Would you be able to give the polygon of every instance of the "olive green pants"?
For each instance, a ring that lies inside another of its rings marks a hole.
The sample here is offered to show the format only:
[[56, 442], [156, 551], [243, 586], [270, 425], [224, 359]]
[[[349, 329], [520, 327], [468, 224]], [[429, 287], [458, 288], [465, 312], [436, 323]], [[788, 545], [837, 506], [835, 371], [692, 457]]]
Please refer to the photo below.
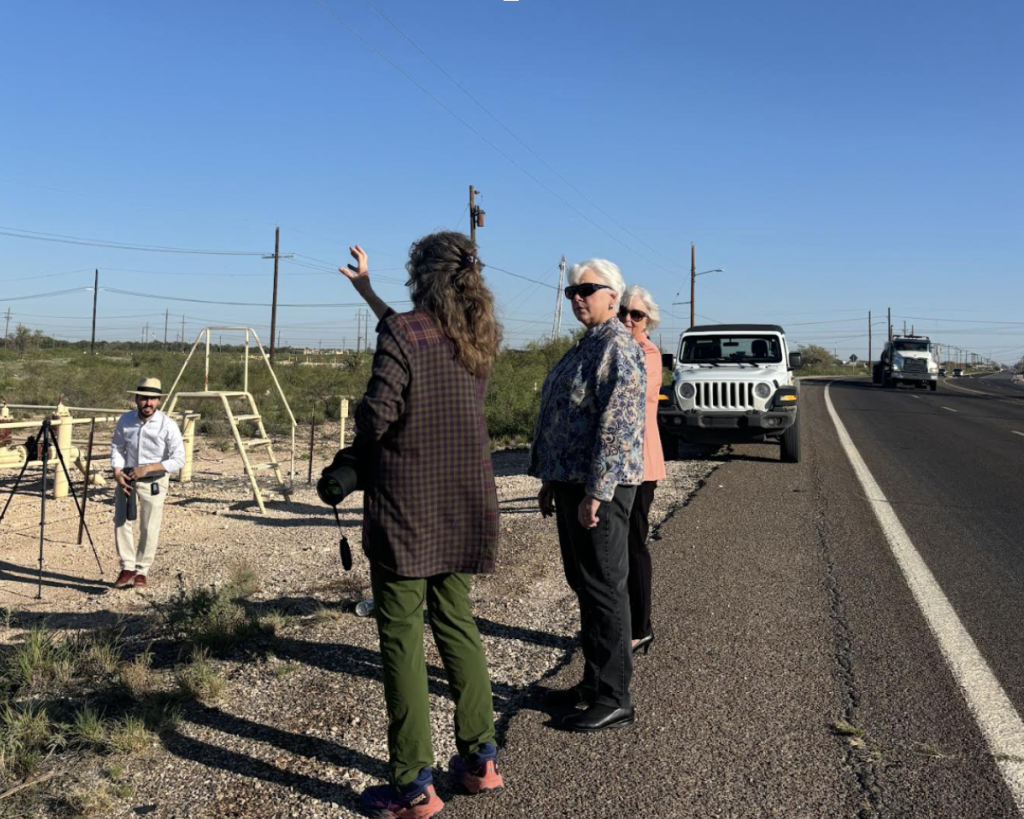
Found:
[[392, 784], [398, 786], [413, 782], [422, 768], [433, 765], [427, 670], [424, 653], [423, 607], [426, 603], [429, 622], [455, 705], [454, 727], [457, 751], [466, 758], [495, 738], [491, 689], [485, 654], [470, 604], [471, 574], [452, 573], [423, 579], [403, 578], [375, 565], [371, 569], [374, 609], [378, 627], [388, 719], [389, 766]]

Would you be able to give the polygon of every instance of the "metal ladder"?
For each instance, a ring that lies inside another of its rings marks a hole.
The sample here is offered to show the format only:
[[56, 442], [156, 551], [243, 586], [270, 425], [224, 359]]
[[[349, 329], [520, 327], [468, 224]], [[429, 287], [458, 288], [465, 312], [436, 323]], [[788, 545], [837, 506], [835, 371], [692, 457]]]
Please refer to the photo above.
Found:
[[[251, 393], [244, 391], [204, 391], [196, 392], [177, 393], [173, 396], [165, 414], [173, 416], [179, 398], [190, 399], [219, 399], [229, 422], [236, 446], [240, 455], [257, 504], [262, 513], [266, 512], [263, 498], [257, 479], [257, 472], [273, 470], [282, 492], [288, 497], [290, 491], [285, 482], [280, 464], [274, 454], [272, 442], [267, 433], [262, 418]], [[245, 421], [254, 421], [257, 425], [259, 437], [252, 439], [243, 438], [238, 424]], [[243, 397], [248, 401], [249, 413], [236, 414], [231, 406], [231, 400]], [[265, 448], [267, 461], [254, 466], [250, 457], [250, 451]]]

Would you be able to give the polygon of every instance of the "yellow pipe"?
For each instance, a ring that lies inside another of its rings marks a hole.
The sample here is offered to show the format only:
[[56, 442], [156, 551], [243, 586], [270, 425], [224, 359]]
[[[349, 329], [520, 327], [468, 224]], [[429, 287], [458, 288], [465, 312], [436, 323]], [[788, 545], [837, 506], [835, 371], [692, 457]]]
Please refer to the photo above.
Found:
[[28, 454], [27, 449], [23, 446], [16, 446], [18, 447], [0, 449], [0, 469], [20, 469], [24, 464]]
[[185, 457], [184, 464], [179, 474], [179, 479], [181, 483], [185, 483], [190, 482], [192, 478], [193, 462], [193, 454], [195, 435], [196, 417], [192, 416], [186, 416], [184, 420], [183, 438]]
[[[59, 425], [56, 435], [57, 444], [66, 464], [72, 463], [72, 423]], [[58, 459], [54, 477], [54, 499], [60, 499], [68, 496], [69, 486], [68, 478]], [[54, 420], [71, 420], [71, 415], [63, 403], [59, 402], [54, 415]]]

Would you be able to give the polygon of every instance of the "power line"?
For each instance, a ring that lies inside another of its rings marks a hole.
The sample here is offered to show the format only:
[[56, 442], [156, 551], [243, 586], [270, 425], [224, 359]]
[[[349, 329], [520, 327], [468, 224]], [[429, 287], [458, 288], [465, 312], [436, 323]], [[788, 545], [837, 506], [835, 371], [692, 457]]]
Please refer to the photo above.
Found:
[[485, 268], [486, 269], [494, 270], [529, 282], [547, 287], [551, 289], [559, 289], [554, 285], [552, 285], [545, 282], [527, 277], [517, 273], [500, 268], [486, 263]]
[[669, 274], [677, 274], [680, 270], [671, 270], [650, 259], [620, 239], [581, 211], [515, 160], [454, 111], [364, 37], [354, 27], [341, 17], [323, 0], [312, 0], [348, 30], [367, 47], [415, 86], [428, 97], [514, 167], [555, 198], [591, 225], [643, 260]]
[[[143, 293], [115, 288], [106, 288], [100, 288], [106, 292], [135, 297], [172, 301], [206, 304], [238, 306], [269, 307], [271, 303], [208, 300]], [[360, 307], [365, 306], [365, 301], [346, 303], [279, 303], [278, 307], [315, 308]], [[398, 300], [393, 303], [410, 303], [406, 300]], [[87, 291], [92, 288], [79, 288]]]
[[237, 256], [264, 256], [264, 252], [249, 251], [211, 250], [203, 249], [181, 248], [167, 246], [147, 245], [93, 239], [0, 226], [0, 234], [17, 238], [30, 239], [67, 244], [72, 244], [106, 248], [132, 250], [146, 252], [157, 252], [187, 254]]
[[639, 243], [671, 264], [673, 261], [648, 244], [616, 220], [553, 167], [529, 145], [514, 132], [450, 74], [428, 53], [370, 0], [363, 1], [416, 49], [464, 94], [488, 116], [566, 185], [617, 227]]
[[41, 298], [54, 297], [72, 293], [87, 291], [91, 291], [92, 287], [80, 287], [39, 294], [13, 297], [6, 296], [0, 297], [0, 302], [6, 302], [26, 300]]
[[0, 279], [0, 282], [16, 282], [41, 279], [45, 278], [66, 276], [84, 272], [91, 271], [93, 268], [84, 268], [66, 272], [46, 274], [35, 276], [22, 276], [6, 279]]

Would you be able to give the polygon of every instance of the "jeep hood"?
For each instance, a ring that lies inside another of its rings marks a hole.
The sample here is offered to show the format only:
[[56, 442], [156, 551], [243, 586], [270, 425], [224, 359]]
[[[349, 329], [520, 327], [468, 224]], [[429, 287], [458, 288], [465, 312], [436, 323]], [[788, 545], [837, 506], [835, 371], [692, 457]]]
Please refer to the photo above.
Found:
[[755, 365], [754, 369], [749, 366], [741, 368], [731, 364], [724, 364], [717, 367], [677, 367], [673, 377], [677, 380], [698, 381], [702, 380], [715, 381], [745, 381], [762, 380], [771, 381], [778, 378], [786, 372], [781, 363], [779, 365], [761, 366]]

